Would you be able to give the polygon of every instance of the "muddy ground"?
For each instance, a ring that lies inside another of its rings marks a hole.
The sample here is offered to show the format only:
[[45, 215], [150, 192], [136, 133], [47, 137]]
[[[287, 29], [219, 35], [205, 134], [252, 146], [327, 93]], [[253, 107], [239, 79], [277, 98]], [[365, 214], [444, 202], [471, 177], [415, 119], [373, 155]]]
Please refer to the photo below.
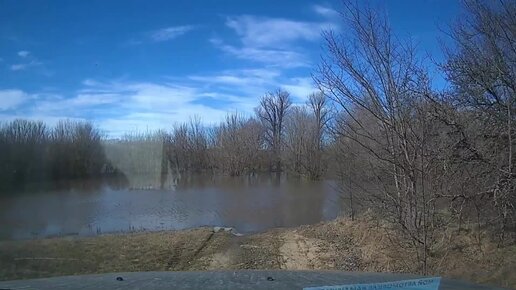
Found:
[[[89, 238], [69, 237], [24, 241], [0, 241], [0, 280], [5, 280], [96, 273], [136, 271], [172, 271], [250, 269], [325, 270], [401, 272], [417, 273], [419, 269], [406, 249], [393, 247], [387, 235], [379, 228], [370, 222], [339, 219], [334, 221], [294, 228], [280, 228], [253, 235], [237, 236], [225, 231], [214, 232], [212, 227], [178, 231], [105, 235]], [[431, 274], [512, 288], [516, 287], [516, 246], [496, 247], [488, 243], [480, 247], [471, 244], [470, 239], [453, 239], [454, 246], [434, 257], [431, 264]]]

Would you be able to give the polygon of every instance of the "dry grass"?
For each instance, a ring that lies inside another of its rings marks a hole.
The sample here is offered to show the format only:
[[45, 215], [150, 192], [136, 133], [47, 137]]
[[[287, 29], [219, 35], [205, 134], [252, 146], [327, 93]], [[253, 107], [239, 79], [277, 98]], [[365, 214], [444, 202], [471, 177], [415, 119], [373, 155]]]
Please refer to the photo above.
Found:
[[[207, 228], [170, 232], [141, 233], [117, 235], [106, 235], [90, 238], [60, 238], [26, 241], [17, 241], [0, 242], [0, 280], [44, 277], [79, 274], [132, 271], [163, 271], [229, 269], [316, 269], [418, 273], [418, 264], [408, 248], [394, 244], [384, 228], [368, 219], [356, 220], [338, 219], [333, 221], [287, 229], [274, 229], [264, 233], [241, 237], [236, 237], [224, 232], [214, 233]], [[482, 240], [482, 247], [478, 245], [478, 234], [473, 232], [463, 232], [450, 240], [444, 240], [435, 247], [437, 251], [430, 259], [431, 274], [506, 287], [516, 287], [516, 244], [500, 248], [485, 236]]]
[[[382, 226], [368, 219], [361, 219], [353, 222], [347, 219], [338, 219], [333, 221], [314, 226], [303, 226], [298, 230], [308, 237], [321, 239], [328, 245], [324, 252], [331, 248], [337, 253], [332, 259], [337, 261], [335, 268], [356, 271], [391, 272], [420, 273], [420, 265], [411, 249], [395, 242], [392, 238], [396, 234], [387, 230]], [[432, 255], [429, 259], [429, 274], [465, 280], [483, 284], [495, 285], [505, 287], [516, 288], [516, 244], [500, 247], [484, 233], [481, 242], [481, 247], [478, 242], [478, 233], [473, 231], [463, 231], [459, 233], [442, 235], [450, 238], [439, 241], [434, 248]]]
[[516, 288], [516, 250], [516, 244], [500, 247], [496, 242], [492, 240], [484, 233], [480, 243], [478, 241], [478, 233], [471, 231], [469, 232], [463, 232], [459, 235], [455, 235], [453, 239], [449, 242], [449, 250], [446, 256], [442, 254], [442, 265], [436, 269], [436, 272], [441, 273], [447, 277], [458, 278], [485, 284], [489, 284], [498, 285], [504, 287]]
[[197, 269], [203, 265], [192, 265], [190, 261], [195, 261], [194, 256], [198, 250], [212, 234], [210, 229], [203, 228], [199, 229], [173, 232], [142, 233], [121, 235], [107, 235], [91, 238], [60, 238], [25, 241], [0, 242], [0, 279], [17, 279], [81, 274], [126, 271], [163, 271]]

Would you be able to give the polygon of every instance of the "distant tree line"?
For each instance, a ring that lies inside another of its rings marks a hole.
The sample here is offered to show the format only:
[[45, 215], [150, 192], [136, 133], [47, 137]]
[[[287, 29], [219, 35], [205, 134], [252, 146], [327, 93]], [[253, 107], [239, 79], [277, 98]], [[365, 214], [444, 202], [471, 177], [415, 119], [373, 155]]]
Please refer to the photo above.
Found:
[[[4, 191], [44, 183], [57, 185], [76, 180], [104, 181], [112, 177], [123, 178], [129, 176], [132, 180], [142, 179], [135, 184], [155, 184], [155, 175], [161, 175], [162, 185], [171, 174], [176, 179], [192, 174], [204, 173], [238, 176], [263, 172], [286, 172], [312, 179], [322, 178], [327, 166], [322, 162], [326, 139], [326, 123], [329, 119], [326, 97], [320, 93], [311, 95], [306, 104], [292, 105], [290, 94], [282, 89], [263, 95], [254, 117], [235, 113], [228, 114], [219, 125], [208, 127], [204, 126], [200, 118], [192, 118], [189, 122], [176, 124], [168, 131], [127, 135], [111, 141], [89, 122], [62, 120], [55, 127], [50, 127], [39, 121], [17, 119], [0, 125], [0, 188]], [[122, 172], [115, 165], [121, 166], [126, 172]]]
[[47, 127], [43, 122], [17, 119], [0, 125], [0, 189], [4, 192], [14, 189], [21, 189], [36, 184], [55, 185], [75, 180], [99, 180], [115, 173], [115, 169], [110, 167], [101, 144], [102, 136], [99, 131], [91, 123], [66, 120], [61, 121], [53, 128]]
[[321, 93], [316, 93], [309, 96], [306, 104], [293, 105], [291, 97], [287, 91], [279, 89], [263, 96], [260, 100], [254, 116], [246, 116], [236, 112], [228, 114], [220, 124], [207, 128], [202, 126], [200, 119], [194, 118], [188, 123], [178, 124], [168, 133], [164, 133], [164, 148], [169, 170], [176, 175], [195, 173], [211, 173], [238, 176], [262, 172], [277, 173], [286, 172], [290, 174], [310, 179], [319, 179], [323, 177], [327, 168], [325, 150], [330, 139], [327, 133], [327, 124], [330, 118], [327, 97]]

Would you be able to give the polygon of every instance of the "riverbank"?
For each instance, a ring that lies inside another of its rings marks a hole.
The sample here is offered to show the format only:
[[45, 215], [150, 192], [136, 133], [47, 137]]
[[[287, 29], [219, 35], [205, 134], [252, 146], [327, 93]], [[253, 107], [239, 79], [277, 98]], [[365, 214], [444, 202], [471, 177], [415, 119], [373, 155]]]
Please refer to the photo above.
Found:
[[[0, 280], [4, 280], [110, 272], [145, 271], [177, 271], [245, 269], [277, 269], [300, 270], [306, 269], [385, 272], [415, 272], [415, 267], [402, 249], [388, 247], [387, 236], [372, 223], [365, 220], [354, 221], [339, 219], [333, 221], [293, 228], [280, 228], [248, 236], [237, 236], [225, 231], [214, 232], [212, 228], [201, 228], [181, 231], [155, 232], [99, 236], [90, 238], [70, 237], [22, 241], [0, 241]], [[480, 248], [467, 233], [452, 240], [453, 245], [433, 267], [435, 275], [512, 288], [516, 287], [516, 246], [497, 248], [495, 244], [485, 240]]]

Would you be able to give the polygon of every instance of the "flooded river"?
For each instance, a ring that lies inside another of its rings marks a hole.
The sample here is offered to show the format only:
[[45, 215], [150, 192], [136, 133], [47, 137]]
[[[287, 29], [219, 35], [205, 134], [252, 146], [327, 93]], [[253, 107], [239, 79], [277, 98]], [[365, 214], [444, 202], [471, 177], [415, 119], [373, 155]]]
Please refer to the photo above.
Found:
[[341, 201], [332, 181], [309, 182], [296, 179], [290, 180], [268, 175], [242, 178], [196, 178], [179, 185], [173, 190], [116, 190], [106, 187], [91, 189], [38, 192], [30, 192], [0, 196], [0, 239], [27, 239], [66, 235], [90, 236], [104, 233], [154, 230], [173, 230], [204, 226], [220, 226], [233, 227], [240, 233], [249, 233], [262, 231], [270, 228], [303, 225], [335, 218], [341, 211]]

